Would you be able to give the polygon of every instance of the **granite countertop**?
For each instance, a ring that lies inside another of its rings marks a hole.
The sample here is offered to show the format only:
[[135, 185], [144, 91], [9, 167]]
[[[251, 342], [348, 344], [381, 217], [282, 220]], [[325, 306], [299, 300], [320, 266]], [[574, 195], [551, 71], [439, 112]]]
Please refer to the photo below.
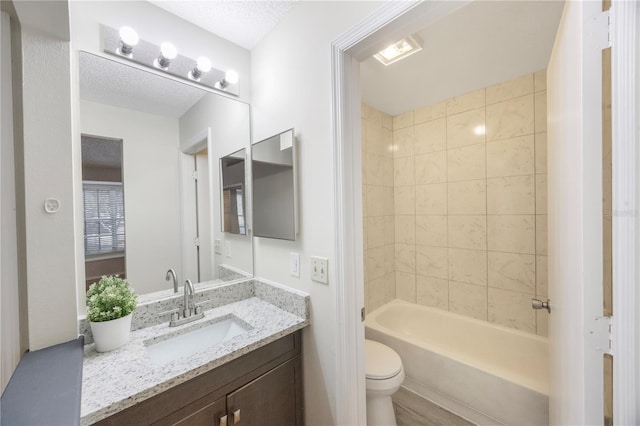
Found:
[[[205, 311], [205, 318], [177, 327], [168, 327], [167, 322], [132, 331], [130, 340], [125, 346], [112, 352], [97, 353], [93, 344], [86, 345], [84, 352], [81, 411], [81, 425], [89, 425], [226, 363], [308, 325], [308, 312], [301, 316], [285, 311], [283, 304], [286, 298], [271, 296], [283, 292], [281, 287], [256, 281], [256, 296], [220, 306]], [[146, 351], [145, 341], [152, 339], [156, 341], [171, 337], [177, 332], [228, 318], [232, 314], [249, 329], [246, 333], [234, 337], [213, 347], [201, 350], [193, 354], [162, 365], [153, 363]], [[308, 308], [308, 295], [303, 302]]]

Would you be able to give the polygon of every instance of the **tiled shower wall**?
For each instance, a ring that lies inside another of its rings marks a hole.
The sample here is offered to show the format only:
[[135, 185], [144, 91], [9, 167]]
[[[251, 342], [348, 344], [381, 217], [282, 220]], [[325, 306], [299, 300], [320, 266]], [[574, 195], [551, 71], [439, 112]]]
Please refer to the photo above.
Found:
[[[546, 191], [546, 72], [541, 71], [402, 114], [393, 118], [393, 140], [388, 151], [393, 153], [393, 179], [385, 177], [381, 184], [393, 183], [394, 257], [395, 293], [397, 298], [442, 309], [529, 332], [546, 335], [547, 312], [531, 310], [531, 297], [547, 298]], [[370, 209], [376, 206], [365, 183], [366, 220], [365, 229], [367, 240], [365, 249], [369, 310], [390, 299], [389, 281], [382, 282], [380, 272], [371, 273], [381, 268], [377, 257], [371, 255], [372, 215]], [[370, 164], [374, 159], [369, 148], [369, 117], [380, 115], [363, 106], [363, 162], [365, 182], [371, 182], [380, 166]], [[379, 285], [387, 286], [383, 301]]]

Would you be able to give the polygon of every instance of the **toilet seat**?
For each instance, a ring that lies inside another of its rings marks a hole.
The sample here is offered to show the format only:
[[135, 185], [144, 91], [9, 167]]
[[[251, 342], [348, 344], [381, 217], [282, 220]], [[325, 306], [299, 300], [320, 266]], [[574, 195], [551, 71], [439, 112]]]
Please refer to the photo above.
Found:
[[385, 345], [375, 341], [365, 339], [365, 373], [367, 381], [372, 380], [386, 380], [394, 377], [403, 372], [403, 368], [401, 360], [398, 354], [392, 349]]

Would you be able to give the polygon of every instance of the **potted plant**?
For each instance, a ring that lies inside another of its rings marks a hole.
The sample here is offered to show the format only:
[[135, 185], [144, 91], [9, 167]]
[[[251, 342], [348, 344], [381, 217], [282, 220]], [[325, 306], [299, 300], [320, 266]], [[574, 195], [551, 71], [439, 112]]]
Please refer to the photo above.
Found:
[[92, 332], [97, 352], [107, 352], [121, 347], [128, 341], [131, 325], [132, 314], [137, 305], [137, 296], [127, 281], [116, 276], [103, 276], [100, 280], [89, 287], [86, 297], [87, 309], [87, 318], [90, 322]]

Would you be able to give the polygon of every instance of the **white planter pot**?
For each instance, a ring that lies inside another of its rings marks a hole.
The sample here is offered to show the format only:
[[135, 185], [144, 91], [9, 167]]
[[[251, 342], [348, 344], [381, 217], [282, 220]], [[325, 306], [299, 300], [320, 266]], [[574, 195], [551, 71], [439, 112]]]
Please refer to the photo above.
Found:
[[107, 352], [118, 348], [126, 344], [129, 339], [131, 324], [132, 314], [113, 320], [101, 322], [90, 322], [92, 332], [97, 352]]

